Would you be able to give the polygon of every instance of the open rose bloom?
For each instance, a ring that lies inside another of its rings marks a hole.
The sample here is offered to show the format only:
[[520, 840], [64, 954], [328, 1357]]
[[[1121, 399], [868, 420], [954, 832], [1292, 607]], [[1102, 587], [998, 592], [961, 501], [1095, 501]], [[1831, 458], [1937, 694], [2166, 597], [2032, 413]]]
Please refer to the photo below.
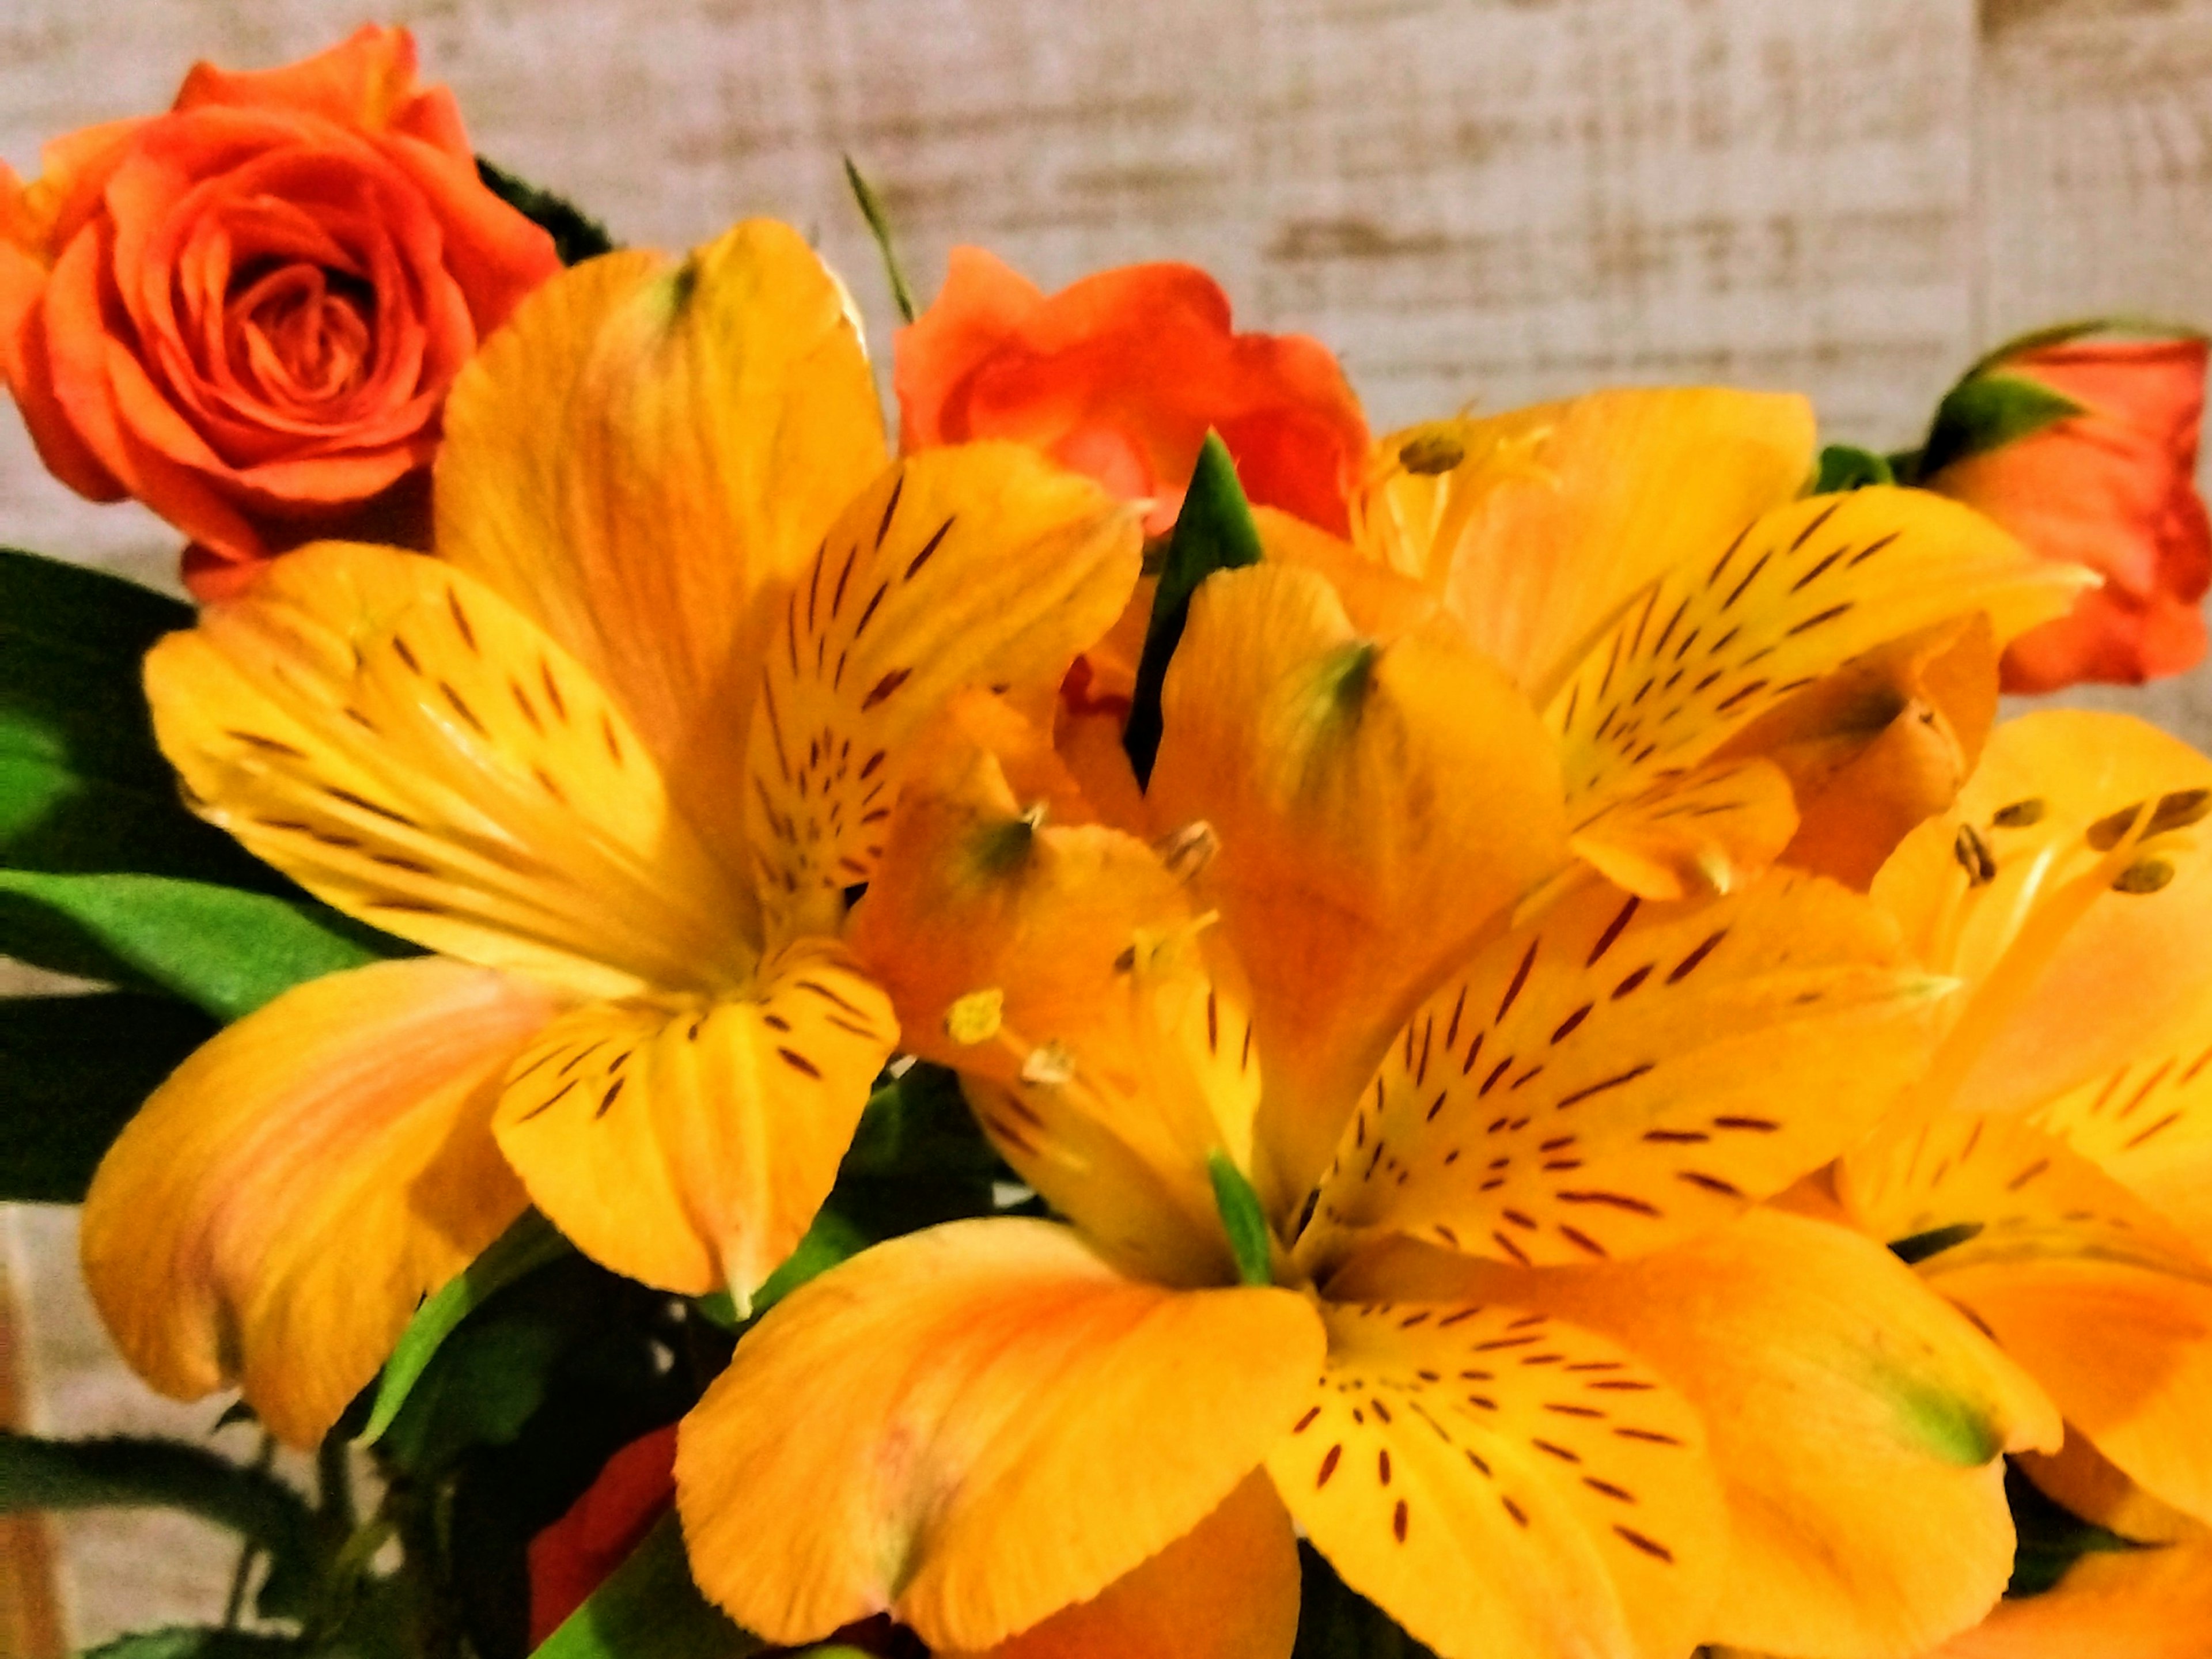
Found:
[[[895, 437], [848, 286], [788, 225], [749, 219], [678, 258], [635, 248], [560, 269], [549, 236], [482, 185], [450, 96], [418, 87], [406, 35], [377, 27], [288, 70], [192, 72], [173, 110], [61, 139], [37, 182], [0, 191], [0, 368], [50, 467], [88, 496], [140, 498], [189, 536], [196, 610], [30, 554], [0, 553], [0, 703], [30, 738], [0, 775], [0, 952], [130, 988], [10, 1008], [56, 1068], [148, 1060], [59, 1129], [0, 1088], [1, 1145], [69, 1139], [79, 1164], [0, 1194], [80, 1202], [86, 1284], [124, 1358], [171, 1397], [234, 1394], [266, 1440], [320, 1453], [313, 1506], [264, 1471], [215, 1468], [261, 1628], [173, 1650], [434, 1659], [720, 1659], [831, 1642], [897, 1659], [2206, 1659], [2212, 1594], [2212, 758], [2120, 714], [1999, 716], [1999, 689], [2173, 672], [2202, 653], [2207, 537], [2191, 483], [2203, 343], [2044, 345], [1977, 368], [1896, 483], [1832, 490], [1809, 401], [1725, 387], [1607, 388], [1504, 412], [1448, 412], [1378, 436], [1324, 343], [1236, 328], [1221, 287], [1187, 264], [1131, 264], [1048, 293], [976, 248], [892, 347]], [[2, 1437], [0, 1496], [184, 1491], [204, 1455]], [[75, 840], [13, 827], [92, 799]]]
[[427, 469], [439, 443], [441, 409], [452, 380], [525, 294], [558, 269], [551, 238], [481, 185], [454, 100], [442, 88], [417, 87], [412, 40], [399, 29], [367, 27], [340, 46], [288, 68], [251, 75], [196, 67], [167, 114], [87, 129], [49, 146], [43, 176], [25, 187], [0, 168], [0, 367], [48, 466], [71, 488], [97, 501], [136, 497], [191, 538], [195, 590], [222, 592], [240, 566], [325, 533], [417, 542], [426, 532]]

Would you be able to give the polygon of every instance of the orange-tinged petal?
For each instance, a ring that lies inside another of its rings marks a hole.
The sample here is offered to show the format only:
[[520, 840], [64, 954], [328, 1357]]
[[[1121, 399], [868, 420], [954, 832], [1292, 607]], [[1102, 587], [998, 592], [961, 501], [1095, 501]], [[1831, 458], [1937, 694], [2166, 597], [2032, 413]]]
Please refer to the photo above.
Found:
[[2212, 1630], [2212, 1529], [2198, 1528], [2182, 1541], [2137, 1552], [2089, 1553], [2077, 1560], [2056, 1588], [2039, 1595], [2001, 1602], [1982, 1625], [1952, 1639], [1926, 1659], [2207, 1659], [2207, 1630]]
[[[1536, 1310], [1510, 1304], [1377, 1299], [1356, 1305], [1328, 1304], [1329, 1363], [1292, 1435], [1278, 1444], [1267, 1468], [1308, 1537], [1345, 1579], [1444, 1659], [1553, 1659], [1562, 1653], [1631, 1659], [1680, 1656], [1703, 1632], [1727, 1552], [1726, 1524], [1701, 1425], [1688, 1403], [1612, 1340]], [[1597, 1376], [1636, 1392], [1592, 1393]]]
[[1249, 1476], [1204, 1522], [1091, 1600], [1068, 1608], [975, 1659], [1290, 1659], [1298, 1626], [1300, 1589], [1299, 1557], [1290, 1517], [1267, 1475]]
[[1751, 520], [1792, 499], [1812, 469], [1814, 429], [1811, 407], [1799, 398], [1703, 388], [1614, 390], [1486, 418], [1434, 422], [1381, 440], [1355, 510], [1354, 540], [1364, 550], [1438, 592], [1473, 639], [1540, 703], [1591, 641], [1665, 571], [1714, 558]]
[[1364, 1093], [1324, 1182], [1300, 1256], [1310, 1262], [1337, 1259], [1364, 1233], [1397, 1231], [1516, 1265], [1571, 1264], [1639, 1255], [1723, 1222], [1830, 1159], [1895, 1101], [1924, 1062], [1943, 986], [1900, 962], [1893, 929], [1868, 900], [1822, 880], [1777, 871], [1737, 897], [1701, 904], [1655, 906], [1603, 888], [1588, 888], [1485, 949], [1416, 1013]]
[[544, 994], [511, 977], [434, 958], [380, 963], [305, 983], [216, 1036], [156, 1091], [104, 1158], [87, 1200], [81, 1243], [88, 1284], [118, 1346], [137, 1370], [163, 1392], [190, 1399], [236, 1381], [270, 1431], [291, 1444], [313, 1445], [378, 1369], [422, 1298], [459, 1272], [522, 1211], [526, 1200], [494, 1146], [489, 1123], [501, 1072], [554, 1012]]
[[1954, 811], [1914, 830], [1885, 866], [1870, 890], [1899, 920], [1915, 951], [1933, 968], [1967, 981], [1929, 1090], [1972, 1110], [2031, 1109], [2135, 1057], [2198, 1002], [2207, 983], [2203, 942], [2212, 931], [2212, 855], [2197, 827], [2212, 807], [2212, 760], [2139, 720], [2087, 711], [2047, 710], [1999, 726]]
[[[1541, 1308], [1617, 1341], [1686, 1397], [1702, 1418], [1729, 1510], [1732, 1554], [1705, 1637], [1759, 1650], [1855, 1659], [1906, 1659], [1980, 1617], [2005, 1586], [2014, 1548], [1999, 1453], [2058, 1442], [2057, 1415], [2030, 1381], [1880, 1244], [1822, 1222], [1756, 1209], [1723, 1230], [1628, 1264], [1523, 1273], [1456, 1264], [1435, 1252], [1395, 1268], [1399, 1282], [1435, 1295], [1450, 1287]], [[1581, 1378], [1583, 1407], [1613, 1414], [1639, 1406], [1643, 1396], [1620, 1369], [1592, 1371]]]
[[1257, 1043], [1267, 1091], [1260, 1130], [1260, 1190], [1279, 1212], [1296, 1205], [1321, 1171], [1383, 1045], [1425, 990], [1564, 855], [1564, 829], [1554, 750], [1520, 693], [1440, 619], [1383, 644], [1358, 634], [1328, 582], [1312, 570], [1267, 565], [1212, 576], [1198, 591], [1163, 694], [1164, 733], [1150, 789], [1156, 823], [1209, 823], [1220, 846], [1199, 886], [1220, 908], [1225, 939], [1250, 977]]
[[1790, 779], [1779, 768], [1763, 759], [1717, 760], [1607, 804], [1577, 825], [1569, 844], [1575, 854], [1613, 884], [1644, 897], [1667, 900], [1733, 891], [1770, 866], [1797, 833], [1799, 820]]
[[753, 963], [746, 907], [674, 810], [653, 760], [628, 723], [574, 660], [494, 592], [441, 562], [386, 548], [324, 543], [278, 560], [238, 599], [207, 608], [197, 629], [168, 636], [149, 654], [146, 674], [157, 735], [199, 812], [321, 897], [385, 929], [467, 961], [539, 975], [587, 994], [623, 994], [644, 984], [702, 986], [741, 982]]
[[1133, 515], [1094, 484], [1012, 444], [987, 443], [928, 452], [904, 459], [876, 479], [836, 523], [788, 594], [762, 676], [749, 752], [745, 811], [763, 902], [787, 929], [842, 914], [842, 890], [871, 879], [913, 740], [957, 693], [975, 686], [994, 690], [1039, 681], [1055, 685], [1077, 652], [1114, 624], [1139, 574], [1141, 538]]
[[1046, 806], [1015, 794], [997, 757], [970, 746], [934, 748], [927, 772], [908, 784], [890, 824], [890, 852], [853, 919], [852, 947], [890, 994], [908, 1049], [963, 1072], [981, 1122], [1022, 1176], [1127, 1269], [1167, 1282], [1212, 1283], [1234, 1272], [1206, 1167], [1217, 1148], [1249, 1165], [1259, 1075], [1240, 999], [1222, 995], [1206, 972], [1182, 884], [1146, 844], [1103, 825], [1054, 826]]
[[1230, 1496], [1293, 1422], [1323, 1360], [1323, 1333], [1309, 1302], [1279, 1288], [1171, 1291], [1120, 1278], [1064, 1226], [995, 1218], [935, 1228], [877, 1247], [817, 1279], [773, 1309], [683, 1426], [678, 1460], [678, 1497], [694, 1573], [706, 1593], [742, 1625], [777, 1643], [817, 1641], [843, 1624], [889, 1609], [936, 1649], [983, 1650], [1098, 1594], [1199, 1525]]
[[803, 1237], [830, 1188], [878, 1073], [893, 1049], [896, 1028], [887, 1000], [836, 945], [803, 940], [766, 959], [756, 983], [743, 995], [642, 998], [584, 1006], [553, 1023], [511, 1069], [494, 1120], [500, 1146], [539, 1207], [578, 1245], [607, 1267], [661, 1288], [697, 1295], [726, 1284], [741, 1307]]
[[437, 549], [534, 617], [613, 693], [719, 850], [733, 860], [741, 830], [742, 749], [764, 652], [783, 619], [782, 599], [836, 516], [884, 465], [888, 453], [866, 357], [841, 286], [793, 229], [769, 221], [747, 221], [679, 262], [631, 252], [588, 262], [539, 288], [457, 380], [447, 409], [435, 492]]
[[1711, 556], [1669, 568], [1595, 642], [1546, 707], [1546, 719], [1562, 741], [1569, 799], [1582, 814], [1706, 759], [1753, 721], [1867, 651], [1948, 619], [1985, 610], [2000, 640], [2063, 609], [2080, 583], [2079, 572], [2037, 562], [2006, 534], [1967, 509], [1923, 492], [1879, 488], [1802, 501], [1765, 514]]

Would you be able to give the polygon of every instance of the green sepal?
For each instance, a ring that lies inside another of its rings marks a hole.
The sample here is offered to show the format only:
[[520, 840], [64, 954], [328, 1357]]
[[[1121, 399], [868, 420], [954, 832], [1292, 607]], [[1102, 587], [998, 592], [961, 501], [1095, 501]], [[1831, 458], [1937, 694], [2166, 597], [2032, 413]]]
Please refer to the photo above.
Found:
[[1262, 1206], [1249, 1181], [1226, 1154], [1218, 1149], [1208, 1155], [1207, 1168], [1217, 1205], [1237, 1267], [1240, 1279], [1244, 1285], [1262, 1286], [1272, 1285], [1271, 1234]]
[[1821, 450], [1811, 494], [1821, 495], [1850, 491], [1867, 487], [1895, 483], [1896, 478], [1888, 460], [1881, 455], [1850, 445], [1828, 445]]
[[562, 196], [531, 184], [479, 155], [475, 159], [478, 179], [491, 192], [550, 234], [562, 264], [567, 267], [615, 250], [617, 246], [604, 226]]
[[471, 1314], [496, 1292], [555, 1260], [574, 1253], [574, 1248], [538, 1211], [526, 1211], [465, 1270], [423, 1302], [405, 1328], [381, 1373], [368, 1419], [356, 1437], [362, 1444], [374, 1444], [386, 1435], [443, 1344]]
[[672, 1512], [657, 1523], [632, 1553], [576, 1612], [534, 1651], [533, 1659], [738, 1659], [762, 1651], [766, 1644], [733, 1624], [706, 1601], [692, 1581], [678, 1517]]
[[857, 205], [877, 246], [896, 309], [903, 322], [911, 325], [918, 316], [915, 303], [896, 249], [889, 218], [882, 202], [848, 154], [842, 158], [848, 182]]
[[46, 967], [106, 981], [164, 990], [225, 1021], [240, 1018], [298, 983], [393, 956], [414, 954], [416, 947], [383, 935], [310, 898], [295, 899], [173, 878], [127, 873], [64, 874], [0, 869], [0, 950]]
[[142, 686], [142, 659], [162, 635], [193, 625], [191, 607], [118, 577], [21, 551], [0, 548], [0, 867], [52, 872], [133, 871], [278, 891], [288, 884], [222, 832], [194, 817], [182, 804], [174, 775], [157, 748]]
[[1998, 371], [1973, 375], [1954, 387], [1939, 405], [1929, 434], [1916, 464], [1917, 477], [1925, 479], [1951, 465], [1996, 449], [2084, 411], [2081, 404], [2037, 380]]
[[1217, 571], [1258, 564], [1263, 554], [1256, 526], [1229, 452], [1217, 433], [1209, 432], [1202, 447], [1161, 568], [1124, 734], [1124, 744], [1140, 786], [1148, 782], [1163, 733], [1160, 699], [1166, 672], [1186, 625], [1190, 601], [1200, 582]]
[[319, 1521], [301, 1494], [264, 1471], [242, 1467], [205, 1448], [171, 1441], [125, 1437], [64, 1441], [46, 1439], [0, 1429], [0, 1514], [36, 1510], [70, 1510], [108, 1507], [158, 1508], [180, 1511], [227, 1529], [265, 1553], [270, 1565], [256, 1605], [268, 1617], [295, 1616], [304, 1610], [325, 1559]]
[[2129, 1552], [2147, 1547], [2075, 1515], [2039, 1490], [2010, 1459], [2007, 1461], [2003, 1486], [2015, 1528], [2016, 1542], [2014, 1571], [2003, 1594], [2009, 1599], [2024, 1599], [2042, 1594], [2054, 1588], [2077, 1561], [2085, 1554]]
[[172, 1000], [129, 991], [70, 996], [20, 998], [0, 1001], [0, 1200], [63, 1204], [81, 1203], [100, 1159], [149, 1093], [192, 1051], [220, 1029], [202, 1012]]

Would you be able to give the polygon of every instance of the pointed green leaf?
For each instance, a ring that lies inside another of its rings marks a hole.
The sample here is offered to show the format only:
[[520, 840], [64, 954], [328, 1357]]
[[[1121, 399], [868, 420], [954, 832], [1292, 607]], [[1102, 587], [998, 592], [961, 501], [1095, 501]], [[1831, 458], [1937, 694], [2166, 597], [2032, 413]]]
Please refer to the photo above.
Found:
[[896, 252], [888, 216], [875, 192], [848, 154], [843, 158], [848, 183], [878, 250], [895, 303], [903, 322], [912, 325], [918, 313]]
[[1243, 1284], [1264, 1286], [1272, 1284], [1271, 1236], [1262, 1205], [1250, 1182], [1225, 1154], [1218, 1150], [1208, 1156], [1207, 1167], [1217, 1203]]
[[87, 977], [164, 989], [224, 1021], [242, 1018], [299, 982], [394, 955], [412, 953], [413, 947], [375, 933], [321, 903], [171, 878], [125, 873], [65, 875], [0, 869], [0, 951]]
[[191, 608], [118, 578], [20, 551], [0, 549], [0, 867], [58, 872], [131, 870], [278, 891], [286, 883], [184, 807], [171, 769], [158, 751], [140, 683], [144, 653], [163, 634], [193, 624]]
[[1845, 445], [1830, 445], [1822, 449], [1812, 493], [1817, 495], [1844, 492], [1874, 485], [1886, 485], [1896, 482], [1892, 468], [1886, 458], [1866, 450]]
[[1229, 452], [1217, 433], [1209, 433], [1202, 447], [1161, 568], [1123, 742], [1140, 785], [1148, 782], [1162, 735], [1160, 698], [1165, 674], [1185, 626], [1191, 599], [1200, 582], [1216, 571], [1258, 564], [1262, 555], [1256, 526]]
[[235, 1534], [267, 1553], [270, 1565], [259, 1604], [269, 1613], [295, 1612], [301, 1608], [322, 1564], [318, 1522], [305, 1498], [270, 1474], [239, 1465], [203, 1447], [163, 1440], [119, 1437], [71, 1441], [52, 1440], [0, 1430], [0, 1515], [33, 1510], [70, 1510], [107, 1507], [160, 1508], [184, 1512]]
[[163, 998], [118, 991], [77, 996], [20, 998], [0, 1002], [0, 1200], [80, 1203], [100, 1159], [149, 1094], [196, 1048], [219, 1028], [197, 1010]]
[[526, 1212], [465, 1270], [426, 1300], [415, 1314], [383, 1370], [368, 1421], [357, 1437], [362, 1444], [374, 1444], [386, 1433], [442, 1345], [471, 1313], [496, 1292], [555, 1260], [574, 1253], [573, 1248], [542, 1215], [533, 1210]]
[[574, 265], [584, 260], [611, 251], [617, 246], [604, 226], [564, 198], [534, 185], [480, 156], [476, 163], [479, 179], [488, 189], [550, 234], [562, 265]]
[[692, 1582], [678, 1520], [672, 1512], [662, 1519], [600, 1588], [536, 1650], [533, 1659], [737, 1659], [762, 1651], [765, 1644], [731, 1622], [704, 1600]]
[[2083, 413], [2082, 405], [2039, 381], [2000, 372], [1971, 377], [1953, 388], [1939, 406], [1929, 435], [1917, 463], [1920, 477], [1931, 477], [1949, 465], [1999, 448], [2060, 421]]

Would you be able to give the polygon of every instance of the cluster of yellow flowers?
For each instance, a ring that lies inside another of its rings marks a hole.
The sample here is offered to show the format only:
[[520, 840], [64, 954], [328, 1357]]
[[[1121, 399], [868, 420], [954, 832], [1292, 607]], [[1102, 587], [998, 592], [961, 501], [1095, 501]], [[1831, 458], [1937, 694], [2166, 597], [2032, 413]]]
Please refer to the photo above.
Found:
[[[1136, 503], [1019, 441], [886, 443], [868, 362], [842, 288], [793, 232], [749, 222], [683, 261], [611, 254], [540, 287], [459, 378], [446, 410], [430, 554], [328, 541], [279, 556], [154, 651], [146, 675], [160, 739], [198, 811], [324, 900], [428, 951], [310, 981], [220, 1034], [160, 1090], [106, 1158], [84, 1216], [89, 1282], [131, 1363], [180, 1396], [236, 1384], [278, 1435], [312, 1444], [376, 1373], [415, 1310], [532, 1204], [597, 1261], [666, 1291], [750, 1298], [807, 1232], [882, 1067], [903, 1054], [952, 1069], [1005, 1161], [1050, 1209], [931, 1227], [866, 1250], [774, 1306], [681, 1427], [678, 1499], [697, 1583], [742, 1626], [792, 1644], [887, 1611], [941, 1654], [1286, 1656], [1298, 1619], [1297, 1538], [1445, 1659], [1680, 1659], [1700, 1644], [1813, 1659], [2069, 1651], [2081, 1632], [2212, 1619], [2212, 761], [2127, 717], [2048, 711], [1995, 726], [2002, 647], [2068, 608], [2082, 581], [1953, 501], [1894, 486], [1808, 496], [1815, 434], [1798, 399], [1719, 391], [1622, 392], [1392, 434], [1352, 457], [1342, 520], [1257, 508], [1258, 561], [1200, 582], [1160, 690], [1158, 755], [1141, 778], [1121, 742], [1153, 594]], [[2086, 1560], [2060, 1594], [1990, 1613], [2014, 1567], [2005, 1457], [2039, 1488], [2160, 1552]]]

